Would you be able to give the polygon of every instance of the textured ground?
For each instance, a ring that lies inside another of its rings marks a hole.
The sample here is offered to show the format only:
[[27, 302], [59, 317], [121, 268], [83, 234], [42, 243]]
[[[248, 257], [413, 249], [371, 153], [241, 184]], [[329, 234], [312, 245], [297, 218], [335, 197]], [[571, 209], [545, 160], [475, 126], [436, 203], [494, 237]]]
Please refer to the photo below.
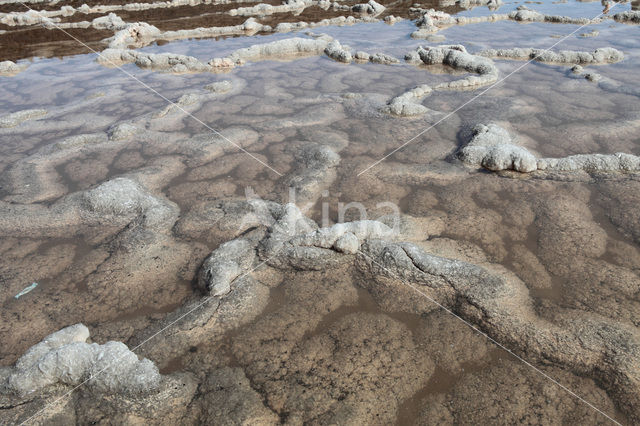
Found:
[[[637, 423], [640, 419], [640, 213], [640, 102], [637, 3], [618, 4], [604, 17], [600, 3], [558, 2], [496, 4], [383, 2], [384, 11], [375, 4], [336, 3], [158, 2], [88, 4], [31, 0], [27, 8], [13, 1], [0, 2], [0, 61], [0, 90], [0, 342], [0, 423], [311, 424]], [[357, 226], [362, 212], [394, 229]], [[30, 350], [50, 334], [79, 323], [87, 326], [68, 329]], [[32, 282], [39, 285], [16, 299]]]

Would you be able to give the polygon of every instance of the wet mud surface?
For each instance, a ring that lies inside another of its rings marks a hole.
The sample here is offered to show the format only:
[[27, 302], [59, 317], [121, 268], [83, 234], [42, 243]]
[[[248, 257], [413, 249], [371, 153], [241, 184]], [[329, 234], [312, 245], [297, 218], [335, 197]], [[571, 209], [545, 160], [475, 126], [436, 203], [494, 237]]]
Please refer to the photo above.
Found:
[[[0, 5], [0, 62], [0, 109], [0, 416], [2, 424], [203, 424], [636, 424], [640, 419], [640, 137], [640, 41], [636, 3], [619, 3], [603, 16], [600, 2], [444, 2], [438, 3], [202, 2], [192, 5], [154, 1], [97, 3], [32, 1], [27, 5], [42, 14], [14, 17], [26, 8], [10, 1]], [[87, 43], [94, 53], [59, 28]]]

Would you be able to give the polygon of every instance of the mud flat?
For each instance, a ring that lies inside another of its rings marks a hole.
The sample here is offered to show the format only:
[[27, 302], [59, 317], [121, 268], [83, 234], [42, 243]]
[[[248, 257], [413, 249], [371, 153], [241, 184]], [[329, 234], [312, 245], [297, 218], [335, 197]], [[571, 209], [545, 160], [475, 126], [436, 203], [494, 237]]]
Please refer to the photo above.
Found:
[[0, 2], [0, 43], [8, 45], [0, 64], [0, 218], [0, 416], [6, 424], [204, 424], [507, 424], [634, 424], [640, 421], [640, 212], [640, 117], [636, 4], [620, 4], [604, 16], [598, 2], [503, 4], [497, 0], [418, 3], [298, 1], [193, 1], [87, 2], [33, 0]]

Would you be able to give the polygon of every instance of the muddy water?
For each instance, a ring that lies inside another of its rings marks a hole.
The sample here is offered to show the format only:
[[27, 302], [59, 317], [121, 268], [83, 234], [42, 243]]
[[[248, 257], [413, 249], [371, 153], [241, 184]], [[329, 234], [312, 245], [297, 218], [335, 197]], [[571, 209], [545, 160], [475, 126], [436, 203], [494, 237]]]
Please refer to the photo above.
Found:
[[[441, 124], [439, 114], [404, 120], [379, 113], [374, 106], [419, 84], [446, 82], [459, 78], [461, 73], [445, 68], [336, 63], [324, 56], [285, 61], [254, 62], [226, 74], [174, 75], [150, 72], [128, 64], [122, 68], [173, 101], [212, 82], [229, 79], [237, 89], [192, 111], [194, 116], [233, 139], [231, 128], [249, 129], [260, 135], [250, 152], [287, 176], [299, 167], [297, 152], [306, 143], [331, 143], [343, 139], [336, 179], [326, 185], [328, 195], [313, 202], [307, 214], [321, 224], [326, 204], [329, 224], [338, 221], [338, 203], [361, 202], [372, 219], [388, 213], [378, 203], [397, 203], [402, 214], [421, 220], [401, 235], [433, 253], [482, 265], [499, 265], [526, 285], [538, 315], [552, 321], [556, 313], [585, 312], [637, 328], [640, 309], [636, 299], [640, 267], [639, 229], [636, 209], [640, 183], [634, 175], [524, 176], [467, 169], [453, 157], [457, 148], [468, 140], [473, 125], [497, 121], [519, 137], [522, 144], [538, 155], [556, 157], [584, 153], [640, 153], [635, 123], [640, 112], [638, 96], [608, 91], [589, 81], [567, 77], [568, 66], [533, 63], [521, 69], [522, 62], [496, 61], [501, 77], [519, 71]], [[314, 368], [302, 365], [306, 347], [321, 346], [328, 334], [350, 356], [366, 365], [366, 373], [384, 385], [366, 387], [368, 409], [388, 399], [391, 408], [385, 419], [400, 424], [439, 422], [490, 422], [498, 418], [465, 400], [479, 401], [513, 414], [513, 422], [534, 418], [593, 423], [604, 420], [558, 395], [559, 404], [509, 394], [516, 388], [535, 394], [546, 390], [543, 379], [460, 322], [429, 306], [422, 315], [391, 308], [367, 292], [359, 276], [335, 290], [343, 277], [330, 273], [308, 279], [290, 273], [281, 285], [272, 283], [268, 305], [250, 324], [187, 349], [183, 355], [155, 360], [165, 375], [188, 370], [204, 377], [218, 367], [240, 368], [270, 408], [285, 420], [295, 408], [297, 369], [313, 376]], [[91, 326], [95, 341], [118, 340], [125, 342], [200, 293], [194, 285], [197, 268], [210, 251], [231, 237], [208, 223], [191, 233], [175, 227], [166, 252], [144, 258], [151, 266], [135, 261], [118, 270], [126, 255], [117, 256], [124, 227], [78, 236], [29, 238], [3, 237], [1, 262], [3, 313], [1, 365], [11, 365], [25, 350], [50, 332], [80, 321]], [[5, 180], [13, 165], [66, 136], [107, 131], [112, 125], [161, 110], [166, 102], [117, 70], [100, 67], [85, 50], [44, 30], [12, 29], [0, 36], [4, 59], [32, 61], [30, 67], [14, 77], [0, 77], [1, 114], [29, 108], [45, 108], [56, 114], [54, 123], [26, 122], [2, 135], [0, 167]], [[207, 203], [246, 196], [247, 187], [264, 199], [285, 203], [289, 196], [280, 177], [234, 149], [211, 161], [202, 161], [185, 147], [172, 151], [148, 141], [134, 140], [95, 150], [85, 148], [51, 167], [63, 191], [35, 203], [51, 207], [69, 195], [113, 178], [153, 166], [158, 161], [178, 159], [185, 167], [157, 178], [156, 191], [178, 205], [181, 219]], [[491, 47], [549, 47], [579, 26], [505, 21], [452, 27], [440, 31], [448, 43], [462, 43], [472, 52]], [[591, 39], [572, 34], [557, 47], [589, 51], [608, 45], [622, 50], [627, 58], [621, 63], [589, 68], [626, 86], [638, 86], [639, 47], [636, 28], [608, 21], [592, 26], [601, 33]], [[381, 23], [316, 28], [357, 50], [386, 53], [399, 58], [423, 42], [409, 38], [416, 24], [405, 20], [392, 26]], [[122, 14], [123, 20], [144, 20], [166, 30], [209, 25], [232, 25], [243, 21], [223, 15], [230, 5], [221, 5], [207, 16], [204, 6]], [[304, 33], [158, 43], [139, 50], [191, 55], [205, 61], [243, 47]], [[625, 422], [613, 396], [605, 393], [596, 382], [578, 377], [554, 364], [544, 370]], [[403, 339], [379, 350], [332, 334], [360, 319], [374, 330], [396, 330]], [[158, 128], [171, 135], [169, 145], [209, 132], [193, 118], [169, 116]], [[455, 111], [479, 92], [434, 92], [422, 104], [444, 115]], [[542, 12], [593, 18], [601, 11], [600, 2], [528, 5]], [[299, 16], [277, 15], [263, 20], [270, 25], [335, 16], [312, 8]], [[383, 365], [398, 377], [395, 383], [362, 358], [384, 357], [398, 354], [397, 362]], [[436, 126], [362, 176], [356, 174], [436, 122]], [[329, 311], [317, 312], [308, 301], [324, 297], [331, 300]], [[16, 301], [12, 296], [36, 279], [40, 286]], [[80, 34], [95, 43], [107, 36], [92, 29]], [[406, 4], [393, 4], [394, 15], [409, 17]], [[466, 16], [486, 15], [491, 11], [482, 7], [460, 13]], [[1, 195], [12, 203], [13, 189], [3, 184]], [[308, 293], [296, 294], [291, 283], [301, 282]], [[506, 14], [521, 3], [508, 3], [498, 11]], [[194, 250], [176, 261], [172, 251]], [[125, 247], [131, 257], [145, 245]], [[272, 370], [272, 365], [281, 363], [286, 372]], [[322, 389], [309, 385], [310, 391], [322, 395]], [[291, 324], [281, 319], [290, 311]], [[348, 383], [335, 391], [348, 392]], [[351, 210], [347, 220], [359, 218]], [[208, 353], [222, 353], [213, 361]], [[328, 371], [329, 382], [339, 380]]]

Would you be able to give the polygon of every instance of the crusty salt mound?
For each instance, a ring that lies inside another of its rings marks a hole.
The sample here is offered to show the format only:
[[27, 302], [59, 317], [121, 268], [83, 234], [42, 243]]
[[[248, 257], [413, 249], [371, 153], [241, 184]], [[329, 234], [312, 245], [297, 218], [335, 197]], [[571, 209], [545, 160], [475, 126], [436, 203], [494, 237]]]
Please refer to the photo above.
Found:
[[512, 170], [528, 173], [536, 170], [570, 172], [575, 171], [598, 172], [631, 172], [640, 171], [640, 157], [634, 155], [622, 153], [610, 154], [585, 154], [573, 155], [562, 158], [537, 158], [526, 149], [514, 143], [509, 133], [504, 129], [494, 124], [487, 125], [478, 125], [473, 130], [473, 138], [458, 153], [459, 158], [466, 163], [479, 167], [481, 166], [491, 171]]
[[142, 393], [158, 390], [160, 379], [159, 371], [149, 359], [140, 359], [123, 344], [119, 342], [109, 342], [103, 345], [85, 342], [89, 337], [89, 331], [84, 325], [79, 324], [63, 329], [48, 336], [41, 342], [29, 349], [17, 362], [12, 373], [8, 377], [6, 386], [7, 390], [22, 396], [35, 392], [57, 383], [73, 386], [86, 383], [87, 386], [93, 390], [105, 393]]
[[570, 51], [560, 51], [556, 52], [547, 50], [530, 48], [498, 49], [490, 49], [479, 52], [478, 55], [488, 57], [503, 59], [528, 60], [532, 59], [539, 62], [562, 64], [602, 64], [615, 63], [624, 59], [624, 54], [616, 49], [609, 47], [607, 48], [599, 48], [592, 52]]
[[445, 65], [457, 70], [477, 74], [449, 82], [437, 84], [432, 87], [426, 84], [414, 88], [390, 100], [382, 110], [391, 114], [399, 116], [418, 116], [429, 112], [428, 108], [418, 103], [421, 99], [429, 95], [432, 91], [457, 90], [473, 89], [494, 83], [498, 77], [498, 71], [493, 62], [482, 57], [470, 54], [463, 45], [452, 45], [450, 46], [426, 47], [420, 47], [404, 56], [406, 61], [413, 64], [422, 63], [428, 65]]
[[0, 76], [13, 76], [25, 70], [29, 66], [26, 64], [17, 64], [11, 61], [0, 61]]
[[459, 153], [459, 158], [466, 163], [476, 166], [481, 166], [490, 170], [496, 171], [501, 170], [513, 170], [521, 172], [531, 172], [537, 170], [537, 165], [535, 156], [525, 149], [514, 144], [508, 132], [504, 129], [494, 124], [487, 125], [489, 126], [479, 125], [473, 129], [474, 135], [467, 145], [462, 148]]

